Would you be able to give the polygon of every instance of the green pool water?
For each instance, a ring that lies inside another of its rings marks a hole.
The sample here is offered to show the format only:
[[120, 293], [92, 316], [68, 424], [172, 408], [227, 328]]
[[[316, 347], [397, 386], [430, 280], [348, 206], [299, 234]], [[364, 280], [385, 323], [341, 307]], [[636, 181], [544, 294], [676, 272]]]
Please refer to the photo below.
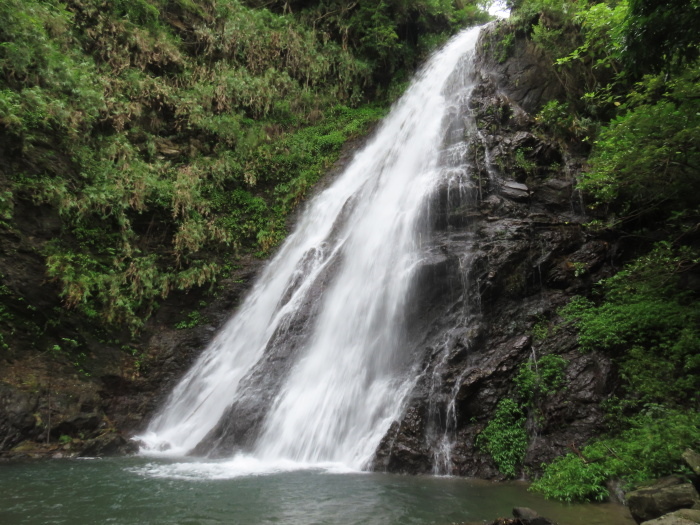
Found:
[[36, 461], [0, 463], [0, 523], [5, 525], [24, 524], [181, 524], [198, 525], [221, 524], [309, 524], [368, 525], [441, 524], [475, 522], [509, 516], [513, 506], [528, 506], [564, 525], [625, 525], [634, 523], [624, 507], [613, 505], [563, 505], [548, 501], [528, 491], [525, 483], [492, 483], [465, 479], [350, 472], [334, 465], [300, 469], [294, 465], [268, 466], [252, 461], [209, 462], [136, 457], [132, 458]]

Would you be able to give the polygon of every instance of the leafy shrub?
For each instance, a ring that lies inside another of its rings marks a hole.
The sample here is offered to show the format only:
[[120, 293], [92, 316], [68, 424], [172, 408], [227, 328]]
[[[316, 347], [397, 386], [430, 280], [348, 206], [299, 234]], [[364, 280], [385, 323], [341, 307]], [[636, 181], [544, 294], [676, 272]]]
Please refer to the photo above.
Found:
[[625, 380], [628, 397], [642, 403], [654, 402], [671, 404], [692, 402], [700, 389], [700, 328], [697, 324], [700, 313], [700, 306], [693, 292], [680, 287], [680, 272], [697, 264], [698, 258], [688, 249], [675, 250], [668, 242], [657, 245], [654, 250], [630, 264], [623, 270], [600, 284], [604, 299], [599, 305], [583, 297], [573, 301], [561, 312], [565, 317], [574, 321], [579, 330], [579, 343], [584, 351], [596, 349], [608, 352], [618, 358], [621, 374]]
[[[700, 100], [697, 95], [698, 67], [689, 70], [682, 76], [665, 84], [660, 78], [649, 78], [637, 85], [637, 91], [631, 95], [629, 102], [632, 109], [614, 120], [601, 134], [590, 161], [590, 168], [579, 183], [579, 188], [593, 196], [598, 203], [614, 204], [625, 214], [632, 216], [647, 214], [658, 219], [658, 212], [693, 207], [699, 205], [700, 183], [697, 174], [700, 169]], [[657, 100], [659, 90], [665, 93]]]
[[523, 399], [524, 405], [532, 405], [538, 400], [557, 392], [561, 390], [565, 384], [565, 369], [569, 362], [564, 358], [555, 354], [549, 354], [541, 357], [535, 361], [529, 360], [521, 365], [514, 381], [518, 388], [518, 393]]
[[629, 421], [629, 428], [616, 437], [596, 441], [583, 448], [579, 454], [570, 453], [557, 459], [547, 466], [542, 476], [532, 484], [531, 489], [543, 493], [546, 497], [569, 502], [602, 501], [609, 496], [604, 483], [609, 479], [618, 478], [632, 485], [660, 476], [682, 471], [681, 453], [687, 448], [700, 446], [700, 414], [694, 411], [674, 411], [652, 406], [648, 410]]
[[105, 3], [100, 0], [59, 2], [7, 0], [0, 2], [0, 17], [7, 22], [0, 27], [0, 126], [5, 134], [0, 153], [7, 161], [0, 190], [0, 220], [11, 220], [14, 201], [28, 200], [57, 210], [63, 223], [54, 241], [42, 247], [49, 277], [59, 284], [65, 305], [94, 320], [136, 331], [157, 305], [157, 300], [173, 291], [211, 283], [220, 275], [221, 262], [245, 251], [265, 255], [285, 236], [285, 215], [304, 198], [309, 188], [334, 161], [344, 141], [363, 132], [384, 113], [382, 108], [354, 108], [372, 88], [370, 67], [354, 52], [295, 17], [248, 7], [236, 0], [217, 2], [142, 0]]
[[527, 433], [525, 427], [525, 417], [522, 409], [515, 400], [506, 398], [500, 401], [492, 418], [481, 433], [477, 436], [476, 443], [479, 448], [488, 452], [496, 464], [499, 471], [507, 477], [516, 477], [518, 469], [524, 458], [528, 443]]

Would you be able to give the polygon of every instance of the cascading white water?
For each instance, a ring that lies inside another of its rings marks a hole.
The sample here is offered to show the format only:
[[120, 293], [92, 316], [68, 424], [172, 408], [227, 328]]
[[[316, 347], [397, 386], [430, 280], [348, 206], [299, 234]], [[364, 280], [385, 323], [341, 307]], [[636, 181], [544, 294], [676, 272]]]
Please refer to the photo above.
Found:
[[413, 276], [420, 263], [422, 240], [427, 233], [424, 217], [430, 197], [443, 180], [456, 175], [440, 163], [440, 150], [452, 128], [449, 123], [470, 91], [471, 57], [480, 29], [474, 28], [461, 33], [434, 55], [386, 119], [375, 136], [334, 183], [311, 202], [294, 231], [264, 271], [248, 298], [170, 395], [168, 401], [140, 438], [146, 451], [166, 450], [175, 455], [190, 452], [217, 424], [230, 405], [246, 394], [243, 384], [263, 358], [273, 339], [284, 337], [296, 309], [309, 301], [310, 291], [333, 265], [330, 282], [315, 301], [321, 301], [318, 315], [310, 321], [310, 334], [297, 360], [285, 376], [264, 421], [252, 454], [265, 461], [340, 462], [357, 469], [365, 466], [393, 421], [397, 419], [416, 380], [416, 357], [405, 350], [405, 315]]

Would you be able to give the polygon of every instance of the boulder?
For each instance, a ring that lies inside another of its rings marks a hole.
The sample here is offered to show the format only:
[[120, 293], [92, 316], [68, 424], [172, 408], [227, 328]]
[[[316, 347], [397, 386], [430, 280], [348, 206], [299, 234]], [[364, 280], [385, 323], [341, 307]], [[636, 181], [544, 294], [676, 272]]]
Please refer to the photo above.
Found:
[[651, 520], [643, 522], [643, 525], [695, 525], [700, 523], [700, 510], [683, 509], [667, 514], [661, 517]]
[[635, 520], [640, 523], [655, 519], [677, 510], [692, 507], [700, 499], [696, 490], [692, 484], [684, 482], [681, 478], [671, 476], [660, 480], [652, 486], [629, 492], [626, 497], [630, 511]]
[[503, 196], [505, 196], [514, 200], [525, 200], [529, 199], [530, 195], [530, 191], [527, 185], [513, 181], [507, 181], [502, 184], [502, 188], [501, 192]]
[[539, 517], [538, 513], [532, 509], [527, 507], [516, 507], [512, 509], [512, 513], [515, 518], [526, 519], [533, 519]]
[[696, 475], [700, 475], [700, 454], [688, 448], [682, 455], [682, 457], [690, 468]]
[[93, 457], [118, 456], [135, 453], [138, 448], [135, 442], [127, 440], [121, 434], [111, 432], [96, 438], [86, 441], [82, 450], [78, 455], [82, 457]]
[[516, 519], [515, 523], [518, 523], [524, 525], [556, 525], [555, 522], [541, 516], [537, 512], [530, 508], [524, 507], [515, 507], [512, 512], [513, 515]]

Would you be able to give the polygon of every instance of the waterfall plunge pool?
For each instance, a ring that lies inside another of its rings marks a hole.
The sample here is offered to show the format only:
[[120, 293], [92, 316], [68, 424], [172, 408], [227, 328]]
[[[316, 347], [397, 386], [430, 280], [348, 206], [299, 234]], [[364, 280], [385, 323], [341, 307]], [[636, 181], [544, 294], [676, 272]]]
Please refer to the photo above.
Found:
[[231, 461], [199, 461], [191, 459], [131, 458], [29, 461], [13, 461], [0, 465], [0, 523], [9, 525], [60, 524], [150, 524], [207, 525], [220, 524], [243, 525], [272, 524], [297, 525], [383, 525], [476, 523], [510, 515], [513, 506], [528, 506], [562, 525], [633, 525], [633, 521], [624, 507], [610, 504], [586, 505], [564, 505], [549, 501], [527, 491], [527, 485], [519, 482], [495, 483], [459, 478], [399, 475], [353, 472], [341, 466], [331, 464], [314, 467], [291, 464], [266, 465], [254, 459], [241, 458]]

